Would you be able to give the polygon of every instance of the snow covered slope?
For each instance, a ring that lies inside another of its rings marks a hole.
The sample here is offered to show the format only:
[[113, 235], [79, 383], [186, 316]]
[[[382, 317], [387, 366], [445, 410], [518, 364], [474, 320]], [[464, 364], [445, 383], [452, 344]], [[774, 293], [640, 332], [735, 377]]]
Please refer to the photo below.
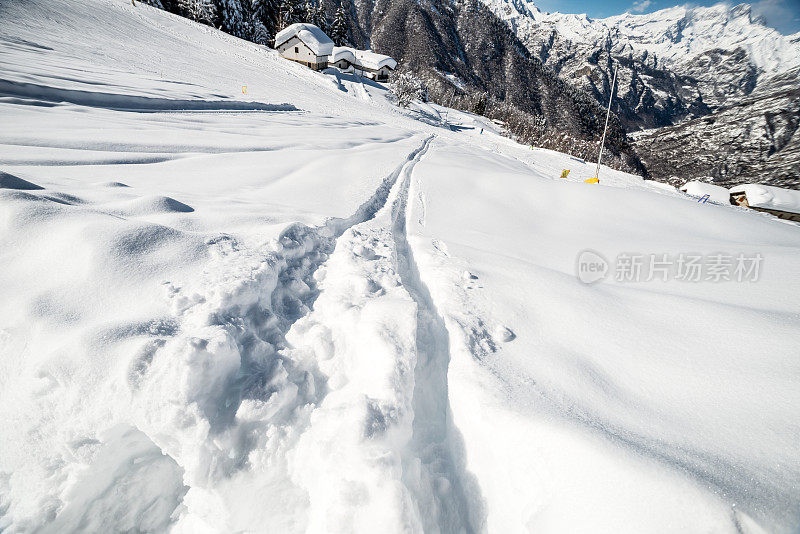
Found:
[[[517, 145], [480, 117], [422, 104], [407, 112], [392, 106], [382, 86], [349, 75], [312, 72], [259, 47], [138, 3], [116, 0], [14, 0], [1, 2], [0, 66], [0, 425], [0, 530], [15, 532], [792, 532], [800, 526], [800, 454], [798, 443], [800, 303], [800, 228], [765, 215], [729, 206], [709, 205], [604, 166], [600, 185], [583, 184], [595, 166], [562, 154]], [[616, 281], [582, 284], [575, 275], [576, 258], [588, 248], [610, 259], [623, 254], [759, 254], [764, 261], [757, 281]]]

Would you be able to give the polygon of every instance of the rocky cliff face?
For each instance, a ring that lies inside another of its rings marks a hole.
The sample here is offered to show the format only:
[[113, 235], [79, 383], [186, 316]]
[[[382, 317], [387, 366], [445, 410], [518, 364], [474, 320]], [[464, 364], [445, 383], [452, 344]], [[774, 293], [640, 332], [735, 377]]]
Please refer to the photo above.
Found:
[[711, 115], [671, 127], [649, 132], [637, 138], [634, 145], [652, 175], [678, 185], [692, 178], [707, 176], [715, 183], [728, 187], [739, 183], [754, 182], [800, 189], [800, 82], [800, 68], [767, 79], [752, 93], [738, 103], [723, 107]]
[[[749, 58], [744, 48], [738, 47], [732, 50], [712, 49], [697, 55], [680, 65], [680, 70], [685, 77], [697, 91], [706, 105], [712, 110], [723, 107], [727, 103], [738, 102], [753, 92], [760, 77], [759, 69]], [[762, 79], [770, 77], [765, 74]]]
[[673, 125], [685, 120], [709, 114], [711, 110], [704, 100], [694, 79], [657, 66], [644, 55], [631, 53], [623, 54], [610, 48], [596, 48], [591, 45], [575, 45], [558, 36], [553, 36], [551, 47], [544, 49], [540, 48], [540, 58], [563, 79], [585, 91], [603, 105], [607, 105], [614, 69], [617, 68], [617, 84], [612, 108], [627, 131], [633, 131]]

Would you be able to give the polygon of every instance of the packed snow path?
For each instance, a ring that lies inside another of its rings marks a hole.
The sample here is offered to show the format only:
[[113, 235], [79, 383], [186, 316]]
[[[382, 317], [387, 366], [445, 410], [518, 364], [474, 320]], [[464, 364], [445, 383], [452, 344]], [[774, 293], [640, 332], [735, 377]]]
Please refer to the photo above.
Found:
[[[706, 204], [633, 176], [602, 168], [600, 187], [581, 183], [595, 168], [568, 156], [515, 144], [484, 118], [423, 103], [397, 109], [383, 86], [354, 76], [312, 72], [267, 50], [147, 6], [120, 0], [10, 0], [1, 3], [0, 70], [0, 423], [0, 530], [12, 532], [558, 532], [796, 532], [800, 523], [799, 368], [800, 310], [800, 234], [796, 226], [741, 208]], [[614, 260], [629, 255], [762, 256], [758, 281], [617, 280]], [[576, 260], [586, 248], [604, 256], [611, 270], [605, 280], [588, 286], [576, 278]]]
[[409, 166], [399, 184], [399, 192], [392, 205], [392, 233], [397, 259], [397, 267], [401, 282], [416, 304], [416, 335], [415, 339], [416, 359], [412, 404], [414, 414], [410, 447], [412, 455], [407, 470], [414, 479], [407, 483], [426, 493], [438, 496], [434, 501], [427, 503], [423, 493], [417, 501], [423, 520], [422, 525], [425, 532], [479, 532], [483, 521], [479, 491], [464, 468], [463, 447], [459, 433], [453, 424], [448, 394], [447, 375], [450, 358], [449, 335], [442, 318], [437, 311], [428, 289], [422, 281], [408, 240], [406, 220], [410, 207], [408, 202], [413, 176]]

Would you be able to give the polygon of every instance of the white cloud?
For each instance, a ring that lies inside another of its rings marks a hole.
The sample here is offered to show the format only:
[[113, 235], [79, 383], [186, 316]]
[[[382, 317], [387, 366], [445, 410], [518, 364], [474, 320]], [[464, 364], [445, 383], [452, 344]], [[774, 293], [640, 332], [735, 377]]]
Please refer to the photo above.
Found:
[[640, 13], [644, 12], [647, 8], [653, 4], [653, 0], [638, 0], [634, 2], [631, 11]]

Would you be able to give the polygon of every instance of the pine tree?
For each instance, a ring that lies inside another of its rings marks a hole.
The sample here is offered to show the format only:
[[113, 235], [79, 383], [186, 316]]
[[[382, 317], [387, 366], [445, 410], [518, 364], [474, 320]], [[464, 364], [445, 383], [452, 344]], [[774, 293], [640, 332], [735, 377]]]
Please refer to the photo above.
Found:
[[248, 19], [243, 12], [242, 7], [238, 0], [217, 0], [217, 4], [220, 20], [221, 18], [221, 29], [226, 32], [237, 37], [244, 38], [247, 36], [247, 31], [246, 22]]
[[390, 85], [390, 91], [394, 96], [397, 102], [400, 107], [407, 107], [415, 100], [419, 100], [423, 102], [428, 102], [428, 89], [422, 80], [410, 72], [403, 72], [394, 77]]
[[178, 0], [177, 5], [178, 13], [185, 17], [195, 21], [213, 26], [217, 19], [217, 9], [212, 0]]
[[347, 23], [346, 16], [343, 5], [339, 2], [334, 18], [333, 22], [330, 27], [330, 36], [331, 38], [337, 46], [345, 46], [347, 42]]
[[279, 15], [279, 21], [277, 30], [279, 31], [294, 23], [299, 22], [302, 6], [299, 5], [297, 0], [280, 0]]
[[288, 25], [287, 21], [288, 17], [289, 4], [288, 0], [279, 0], [278, 15], [276, 29], [278, 32], [284, 29]]
[[313, 23], [317, 26], [323, 30], [323, 32], [328, 33], [330, 25], [326, 15], [324, 7], [321, 0], [318, 0], [314, 10]]
[[303, 22], [310, 23], [314, 23], [315, 14], [316, 10], [315, 5], [311, 0], [306, 0], [304, 8], [304, 18]]
[[274, 37], [260, 21], [254, 19], [249, 23], [250, 33], [249, 38], [252, 42], [263, 45], [269, 45]]
[[279, 6], [276, 0], [251, 0], [251, 7], [252, 24], [254, 29], [253, 34], [262, 39], [265, 32], [267, 42], [274, 37], [279, 19]]

